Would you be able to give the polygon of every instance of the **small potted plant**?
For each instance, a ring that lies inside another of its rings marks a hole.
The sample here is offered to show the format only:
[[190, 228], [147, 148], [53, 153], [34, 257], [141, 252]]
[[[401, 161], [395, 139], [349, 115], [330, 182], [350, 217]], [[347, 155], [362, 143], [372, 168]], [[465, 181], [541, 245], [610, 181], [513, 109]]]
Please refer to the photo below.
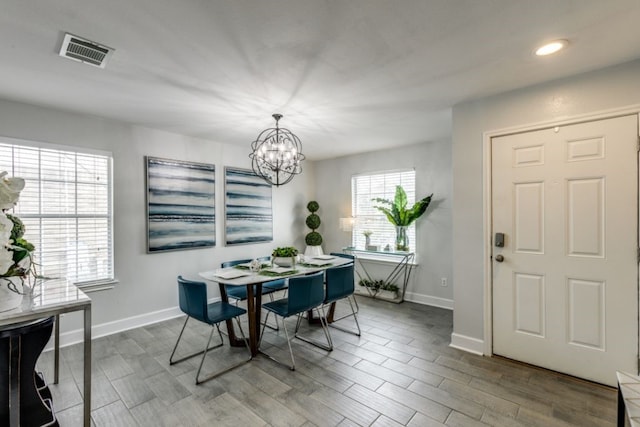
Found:
[[272, 263], [279, 266], [288, 267], [294, 267], [298, 253], [298, 250], [294, 247], [279, 247], [273, 250], [271, 259]]
[[366, 230], [362, 232], [365, 237], [365, 248], [371, 245], [370, 237], [373, 233], [374, 232], [370, 230]]
[[377, 251], [379, 246], [375, 245], [371, 245], [371, 240], [370, 238], [373, 233], [374, 232], [370, 230], [366, 230], [362, 233], [365, 237], [365, 249], [368, 250], [373, 251]]

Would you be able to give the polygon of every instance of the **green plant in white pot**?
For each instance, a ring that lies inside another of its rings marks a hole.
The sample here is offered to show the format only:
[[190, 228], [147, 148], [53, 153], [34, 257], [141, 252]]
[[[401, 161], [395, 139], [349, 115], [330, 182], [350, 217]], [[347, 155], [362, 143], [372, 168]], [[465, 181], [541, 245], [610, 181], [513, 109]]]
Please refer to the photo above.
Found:
[[395, 249], [398, 251], [409, 251], [409, 241], [407, 233], [407, 227], [424, 214], [430, 204], [433, 194], [419, 200], [410, 208], [408, 208], [408, 201], [406, 193], [401, 186], [396, 186], [395, 196], [393, 202], [387, 199], [377, 198], [371, 200], [384, 205], [373, 207], [384, 213], [390, 223], [396, 227], [396, 236]]
[[273, 250], [271, 260], [273, 264], [284, 267], [291, 267], [295, 266], [296, 261], [298, 254], [298, 250], [294, 247], [279, 247]]

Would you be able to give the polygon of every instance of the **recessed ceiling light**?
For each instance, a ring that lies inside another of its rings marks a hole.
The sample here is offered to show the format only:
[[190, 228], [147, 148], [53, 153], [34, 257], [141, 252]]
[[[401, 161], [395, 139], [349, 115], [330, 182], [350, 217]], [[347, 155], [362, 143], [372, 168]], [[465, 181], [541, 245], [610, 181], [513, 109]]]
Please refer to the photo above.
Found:
[[555, 53], [559, 51], [568, 45], [568, 40], [555, 40], [540, 47], [536, 49], [535, 54], [538, 56], [544, 56], [549, 55]]

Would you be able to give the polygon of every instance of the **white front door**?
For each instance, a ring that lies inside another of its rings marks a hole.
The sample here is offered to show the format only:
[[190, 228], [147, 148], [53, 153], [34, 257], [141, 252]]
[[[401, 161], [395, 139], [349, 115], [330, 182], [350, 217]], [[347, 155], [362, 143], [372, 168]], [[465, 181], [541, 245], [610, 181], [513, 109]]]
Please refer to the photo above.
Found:
[[634, 115], [492, 138], [492, 228], [494, 233], [504, 233], [504, 246], [493, 246], [493, 353], [499, 355], [609, 385], [616, 385], [615, 370], [637, 373], [638, 354], [638, 116]]

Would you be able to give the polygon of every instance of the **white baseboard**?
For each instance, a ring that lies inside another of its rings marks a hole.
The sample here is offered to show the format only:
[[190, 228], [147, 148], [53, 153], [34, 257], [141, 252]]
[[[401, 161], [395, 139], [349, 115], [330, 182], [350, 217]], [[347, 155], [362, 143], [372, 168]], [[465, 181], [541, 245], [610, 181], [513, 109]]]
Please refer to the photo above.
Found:
[[415, 293], [407, 292], [405, 295], [405, 300], [408, 301], [420, 304], [432, 306], [446, 309], [453, 310], [454, 306], [454, 300], [448, 299]]
[[[178, 307], [174, 307], [127, 318], [92, 326], [92, 339], [98, 338], [132, 329], [167, 320], [183, 315], [182, 311]], [[84, 333], [83, 328], [66, 332], [60, 334], [60, 347], [70, 346], [84, 341]], [[44, 351], [53, 350], [52, 339], [45, 348]]]
[[[92, 339], [110, 335], [132, 329], [149, 325], [178, 317], [183, 315], [182, 311], [177, 307], [165, 309], [130, 317], [114, 321], [92, 326]], [[407, 293], [404, 300], [421, 304], [452, 310], [453, 308], [453, 300], [413, 293]], [[81, 328], [60, 334], [60, 347], [68, 346], [83, 342], [84, 338], [84, 330]], [[48, 351], [53, 349], [52, 339], [45, 348], [44, 351]], [[219, 297], [211, 299], [209, 302], [220, 301]], [[463, 347], [458, 347], [464, 350], [474, 352]], [[454, 342], [452, 334], [452, 347]]]
[[[182, 316], [184, 314], [177, 306], [171, 308], [160, 310], [97, 325], [92, 325], [92, 339], [110, 335], [132, 329], [149, 325]], [[66, 332], [60, 334], [60, 347], [70, 346], [84, 341], [84, 333], [83, 328]], [[52, 338], [44, 350], [45, 351], [53, 349]], [[220, 301], [220, 297], [215, 297], [208, 300], [209, 303]]]
[[454, 348], [482, 356], [484, 355], [484, 340], [482, 340], [455, 333], [452, 333], [450, 347]]

